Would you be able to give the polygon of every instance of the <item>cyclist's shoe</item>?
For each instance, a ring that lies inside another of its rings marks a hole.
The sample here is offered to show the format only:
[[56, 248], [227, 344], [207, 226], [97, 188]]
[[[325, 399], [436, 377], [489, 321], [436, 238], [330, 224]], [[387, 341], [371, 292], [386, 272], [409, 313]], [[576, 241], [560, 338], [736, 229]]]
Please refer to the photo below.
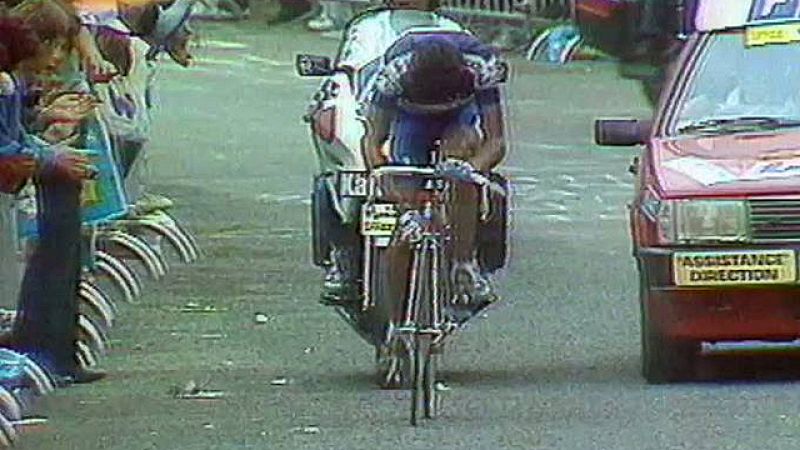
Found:
[[411, 350], [403, 339], [394, 339], [387, 344], [379, 346], [376, 350], [376, 371], [377, 381], [380, 388], [386, 390], [409, 389], [412, 383]]
[[327, 270], [323, 284], [321, 300], [322, 303], [329, 306], [351, 306], [358, 302], [358, 288], [356, 270], [356, 266], [352, 252], [345, 250], [334, 250], [331, 254], [331, 263]]
[[459, 317], [459, 322], [465, 322], [464, 313], [471, 317], [479, 313], [487, 307], [499, 300], [490, 282], [480, 271], [475, 263], [469, 262], [467, 263], [457, 263], [453, 269], [452, 278], [455, 289], [457, 301], [455, 303], [456, 310], [462, 310], [455, 315]]

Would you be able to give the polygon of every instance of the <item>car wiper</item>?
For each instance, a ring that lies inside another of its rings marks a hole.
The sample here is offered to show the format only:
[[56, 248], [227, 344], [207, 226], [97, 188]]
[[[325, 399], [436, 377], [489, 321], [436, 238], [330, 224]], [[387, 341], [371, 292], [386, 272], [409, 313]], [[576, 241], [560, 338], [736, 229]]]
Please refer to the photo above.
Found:
[[748, 129], [774, 129], [790, 127], [800, 127], [800, 119], [789, 118], [770, 116], [743, 116], [745, 117], [725, 118], [709, 119], [693, 123], [680, 128], [678, 132], [683, 133], [700, 131], [709, 132], [721, 132], [736, 131], [743, 128]]

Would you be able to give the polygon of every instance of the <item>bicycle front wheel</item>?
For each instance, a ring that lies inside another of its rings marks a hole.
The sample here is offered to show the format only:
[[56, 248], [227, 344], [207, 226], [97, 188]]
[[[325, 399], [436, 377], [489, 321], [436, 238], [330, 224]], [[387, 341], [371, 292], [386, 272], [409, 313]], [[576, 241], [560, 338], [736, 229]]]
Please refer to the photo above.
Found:
[[437, 299], [435, 285], [436, 280], [435, 273], [436, 267], [432, 254], [435, 250], [428, 248], [419, 252], [413, 268], [416, 272], [417, 283], [413, 297], [416, 328], [413, 339], [413, 363], [414, 377], [412, 385], [412, 398], [411, 421], [412, 425], [417, 426], [420, 413], [424, 412], [425, 418], [433, 418], [436, 413], [436, 356], [433, 348], [436, 337], [436, 327], [437, 321], [435, 312]]

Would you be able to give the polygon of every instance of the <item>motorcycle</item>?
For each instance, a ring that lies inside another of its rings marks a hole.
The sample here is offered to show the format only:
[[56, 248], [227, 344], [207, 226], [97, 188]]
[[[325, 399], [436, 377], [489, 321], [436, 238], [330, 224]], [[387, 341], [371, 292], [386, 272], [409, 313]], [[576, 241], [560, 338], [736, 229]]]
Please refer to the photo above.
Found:
[[[461, 329], [477, 313], [459, 314], [461, 298], [450, 277], [452, 237], [448, 202], [456, 183], [469, 183], [477, 186], [481, 195], [477, 255], [482, 272], [493, 273], [504, 267], [507, 259], [507, 228], [508, 182], [498, 174], [471, 173], [467, 179], [453, 179], [442, 170], [447, 163], [438, 148], [431, 148], [430, 165], [382, 167], [367, 173], [361, 151], [361, 143], [365, 130], [359, 106], [378, 71], [384, 53], [401, 35], [381, 28], [382, 11], [370, 11], [356, 18], [346, 30], [339, 54], [335, 59], [322, 56], [302, 55], [297, 56], [297, 72], [303, 77], [323, 77], [322, 82], [305, 117], [320, 164], [319, 174], [314, 178], [311, 199], [313, 263], [324, 269], [331, 264], [331, 253], [338, 242], [348, 242], [358, 250], [359, 303], [351, 306], [335, 305], [334, 309], [375, 351], [378, 384], [385, 389], [411, 388], [413, 393], [412, 423], [416, 425], [423, 410], [426, 417], [434, 417], [436, 409], [436, 361], [443, 350], [446, 339]], [[468, 33], [454, 22], [442, 17], [439, 27], [427, 27], [425, 33]], [[406, 252], [410, 256], [401, 268], [391, 256], [396, 251]]]

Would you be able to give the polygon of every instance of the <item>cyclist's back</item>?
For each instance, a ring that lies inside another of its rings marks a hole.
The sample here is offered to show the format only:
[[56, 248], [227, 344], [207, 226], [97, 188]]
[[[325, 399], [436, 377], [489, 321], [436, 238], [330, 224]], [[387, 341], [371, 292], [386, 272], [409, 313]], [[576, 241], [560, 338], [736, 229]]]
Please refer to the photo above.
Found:
[[378, 132], [383, 127], [385, 135], [372, 144], [382, 144], [381, 140], [391, 140], [391, 163], [426, 164], [428, 153], [435, 141], [444, 139], [449, 134], [467, 132], [483, 138], [487, 135], [483, 125], [486, 114], [500, 112], [501, 95], [498, 85], [505, 78], [504, 67], [495, 51], [467, 32], [436, 32], [414, 31], [399, 39], [386, 53], [381, 71], [368, 91], [365, 106], [372, 111], [373, 126]]

